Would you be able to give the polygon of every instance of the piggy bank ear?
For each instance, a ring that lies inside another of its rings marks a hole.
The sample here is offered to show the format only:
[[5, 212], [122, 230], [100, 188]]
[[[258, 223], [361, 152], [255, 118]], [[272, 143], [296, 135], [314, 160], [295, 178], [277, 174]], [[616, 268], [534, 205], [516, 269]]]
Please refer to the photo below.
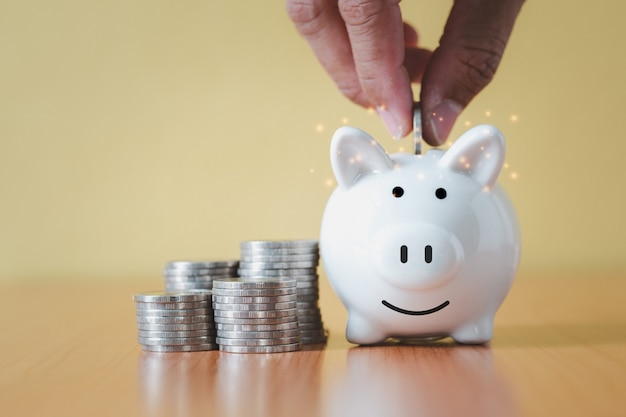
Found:
[[338, 183], [341, 188], [348, 189], [354, 185], [360, 178], [370, 174], [383, 172], [392, 169], [392, 161], [378, 142], [362, 130], [350, 127], [341, 127], [334, 133], [331, 143], [331, 165]]
[[470, 176], [483, 186], [488, 187], [493, 186], [496, 181], [504, 162], [505, 152], [505, 145], [503, 136], [499, 130], [493, 126], [489, 125], [480, 125], [471, 129], [462, 135], [450, 148], [443, 156], [440, 161], [440, 165], [453, 170]]

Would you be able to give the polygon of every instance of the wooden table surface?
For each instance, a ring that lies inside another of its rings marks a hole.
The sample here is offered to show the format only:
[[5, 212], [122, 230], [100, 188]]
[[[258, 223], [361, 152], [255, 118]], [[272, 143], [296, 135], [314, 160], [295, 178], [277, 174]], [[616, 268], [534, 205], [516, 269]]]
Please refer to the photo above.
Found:
[[324, 306], [338, 304], [333, 292], [322, 291], [322, 315], [331, 332], [327, 346], [293, 353], [256, 355], [213, 352], [162, 354], [142, 352], [136, 340], [132, 294], [147, 289], [145, 282], [12, 284], [0, 285], [0, 413], [5, 416], [313, 416], [626, 416], [626, 274], [622, 272], [581, 272], [574, 274], [521, 274], [496, 318], [495, 337], [488, 346], [460, 346], [446, 340], [428, 345], [399, 345], [356, 347], [344, 341], [345, 317]]

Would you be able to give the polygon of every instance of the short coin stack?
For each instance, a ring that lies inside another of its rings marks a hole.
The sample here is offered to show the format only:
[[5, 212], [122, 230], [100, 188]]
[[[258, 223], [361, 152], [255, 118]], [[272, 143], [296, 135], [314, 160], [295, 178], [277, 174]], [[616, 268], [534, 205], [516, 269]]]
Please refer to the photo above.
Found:
[[211, 290], [213, 280], [217, 278], [237, 277], [238, 261], [206, 261], [202, 262], [196, 261], [176, 261], [167, 263], [163, 273], [166, 291], [183, 291], [199, 289]]
[[287, 279], [295, 279], [297, 291], [297, 309], [302, 344], [312, 344], [325, 343], [327, 339], [318, 303], [319, 297], [319, 276], [317, 272], [319, 261], [319, 246], [317, 240], [293, 240], [291, 241], [248, 241], [240, 243], [240, 252], [239, 275], [250, 280], [262, 278]]
[[211, 291], [195, 291], [188, 293], [154, 292], [139, 293], [132, 296], [136, 306], [136, 317], [138, 332], [138, 340], [144, 350], [162, 352], [185, 352], [207, 350], [214, 350], [218, 348], [215, 342], [215, 327], [213, 321], [213, 312], [211, 306]]
[[214, 318], [217, 330], [217, 341], [220, 351], [239, 353], [272, 353], [296, 351], [302, 349], [297, 313], [297, 306], [296, 281], [292, 279], [262, 278], [249, 279], [241, 278], [237, 279], [218, 279], [213, 282], [213, 298]]

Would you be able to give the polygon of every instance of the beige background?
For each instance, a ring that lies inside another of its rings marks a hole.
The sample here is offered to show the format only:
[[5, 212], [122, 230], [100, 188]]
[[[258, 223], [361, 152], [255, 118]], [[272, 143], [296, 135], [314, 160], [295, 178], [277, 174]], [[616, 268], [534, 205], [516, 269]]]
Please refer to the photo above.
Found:
[[[159, 289], [164, 262], [181, 258], [236, 258], [241, 240], [317, 238], [324, 205], [334, 185], [328, 159], [329, 139], [335, 129], [345, 123], [370, 131], [391, 153], [410, 146], [410, 140], [392, 141], [377, 118], [342, 98], [285, 15], [283, 1], [0, 1], [0, 282], [27, 280], [152, 280]], [[626, 3], [616, 0], [559, 2], [530, 0], [524, 7], [495, 81], [464, 112], [452, 135], [456, 137], [469, 125], [492, 122], [506, 134], [508, 148], [507, 165], [500, 178], [518, 208], [523, 234], [523, 268], [535, 270], [626, 269], [624, 237], [626, 233], [625, 139], [626, 57], [624, 50]], [[451, 1], [406, 1], [401, 4], [407, 20], [418, 26], [423, 45], [436, 47]]]

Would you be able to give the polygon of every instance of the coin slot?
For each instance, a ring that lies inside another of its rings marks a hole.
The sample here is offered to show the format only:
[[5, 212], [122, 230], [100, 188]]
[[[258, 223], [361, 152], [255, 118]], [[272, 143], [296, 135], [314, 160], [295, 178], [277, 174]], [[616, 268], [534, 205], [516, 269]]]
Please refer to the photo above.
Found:
[[425, 247], [425, 262], [427, 263], [431, 263], [432, 261], [432, 246], [428, 245], [426, 246]]
[[406, 245], [402, 245], [400, 248], [400, 259], [402, 263], [406, 263], [408, 260], [408, 248]]

